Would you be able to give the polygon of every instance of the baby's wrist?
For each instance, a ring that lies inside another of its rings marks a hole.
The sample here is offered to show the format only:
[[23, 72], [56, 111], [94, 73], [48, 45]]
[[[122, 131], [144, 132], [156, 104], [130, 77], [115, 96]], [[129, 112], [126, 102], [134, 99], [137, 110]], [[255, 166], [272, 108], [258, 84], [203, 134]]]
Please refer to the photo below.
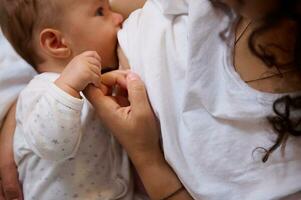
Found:
[[81, 91], [78, 91], [68, 84], [60, 77], [54, 82], [55, 85], [67, 93], [76, 98], [77, 98], [81, 99], [80, 92]]

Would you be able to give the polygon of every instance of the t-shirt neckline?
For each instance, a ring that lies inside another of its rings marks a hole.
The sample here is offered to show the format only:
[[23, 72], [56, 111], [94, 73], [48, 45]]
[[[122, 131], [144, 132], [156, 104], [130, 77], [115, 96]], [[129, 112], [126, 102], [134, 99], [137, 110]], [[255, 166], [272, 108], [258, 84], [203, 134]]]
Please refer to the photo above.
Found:
[[[301, 91], [294, 92], [288, 93], [273, 93], [260, 91], [249, 86], [241, 77], [235, 69], [234, 64], [234, 55], [235, 49], [234, 51], [235, 41], [235, 37], [231, 37], [230, 39], [230, 43], [229, 44], [225, 44], [226, 48], [225, 57], [226, 55], [226, 62], [224, 63], [227, 63], [225, 69], [226, 73], [233, 82], [248, 93], [249, 95], [253, 96], [261, 102], [271, 103], [275, 101], [277, 99], [283, 96], [290, 95], [294, 96], [299, 95], [301, 94]], [[232, 34], [235, 30], [234, 28], [231, 30], [231, 35], [235, 35], [233, 34]], [[237, 23], [236, 21], [233, 26], [236, 27]]]

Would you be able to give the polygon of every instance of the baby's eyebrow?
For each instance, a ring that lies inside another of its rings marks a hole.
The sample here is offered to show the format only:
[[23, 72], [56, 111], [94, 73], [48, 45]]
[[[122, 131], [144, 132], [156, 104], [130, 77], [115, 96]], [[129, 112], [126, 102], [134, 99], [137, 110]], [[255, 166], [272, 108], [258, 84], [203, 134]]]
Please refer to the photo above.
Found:
[[102, 4], [106, 1], [104, 0], [94, 0], [94, 2], [93, 0], [94, 4]]
[[107, 3], [109, 4], [109, 0], [98, 0], [97, 2], [102, 4]]

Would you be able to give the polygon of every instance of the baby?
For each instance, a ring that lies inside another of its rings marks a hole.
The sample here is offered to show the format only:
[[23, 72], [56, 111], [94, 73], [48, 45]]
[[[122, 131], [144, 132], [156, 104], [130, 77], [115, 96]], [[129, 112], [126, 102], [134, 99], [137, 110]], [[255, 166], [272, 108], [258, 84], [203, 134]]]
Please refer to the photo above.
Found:
[[126, 154], [98, 119], [88, 101], [80, 93], [89, 84], [93, 84], [98, 87], [101, 85], [101, 70], [117, 66], [118, 62], [116, 50], [117, 42], [117, 34], [123, 20], [122, 16], [111, 11], [108, 0], [38, 0], [1, 0], [1, 27], [3, 32], [18, 53], [40, 73], [28, 85], [21, 93], [18, 100], [16, 117], [17, 123], [14, 140], [14, 154], [23, 188], [24, 200], [57, 200], [80, 199], [94, 200], [111, 199], [138, 199], [134, 194], [129, 162]]

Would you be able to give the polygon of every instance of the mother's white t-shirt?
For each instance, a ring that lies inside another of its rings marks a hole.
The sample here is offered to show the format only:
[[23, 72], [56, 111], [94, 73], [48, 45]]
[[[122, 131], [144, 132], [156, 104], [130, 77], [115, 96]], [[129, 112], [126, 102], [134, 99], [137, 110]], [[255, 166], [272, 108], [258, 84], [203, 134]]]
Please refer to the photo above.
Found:
[[151, 103], [161, 124], [164, 152], [167, 160], [176, 172], [183, 183], [195, 199], [230, 200], [255, 200], [278, 199], [301, 190], [301, 139], [289, 138], [286, 148], [285, 155], [281, 156], [280, 149], [273, 153], [267, 163], [262, 163], [263, 151], [253, 151], [258, 147], [268, 148], [274, 143], [276, 136], [266, 118], [272, 114], [272, 103], [281, 95], [258, 92], [243, 82], [233, 68], [233, 44], [234, 36], [227, 42], [222, 40], [219, 34], [229, 25], [228, 17], [223, 12], [213, 8], [209, 0], [176, 0], [149, 0], [142, 10], [137, 11], [128, 19], [119, 35], [119, 42], [129, 60], [132, 69], [142, 77], [146, 84]]

